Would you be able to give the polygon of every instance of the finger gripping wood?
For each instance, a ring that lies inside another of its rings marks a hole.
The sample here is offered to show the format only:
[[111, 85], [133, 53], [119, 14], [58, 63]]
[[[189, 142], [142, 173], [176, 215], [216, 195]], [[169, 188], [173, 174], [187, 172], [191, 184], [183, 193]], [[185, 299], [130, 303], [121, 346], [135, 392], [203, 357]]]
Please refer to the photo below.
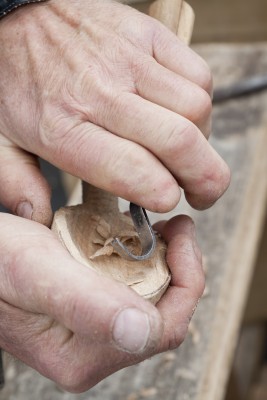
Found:
[[[111, 242], [116, 236], [134, 253], [139, 255], [141, 251], [139, 239], [132, 222], [131, 218], [120, 212], [117, 198], [111, 194], [83, 182], [83, 204], [75, 206], [62, 208], [55, 213], [52, 229], [66, 248], [75, 259], [86, 266], [95, 270], [100, 274], [124, 283], [133, 289], [140, 295], [154, 303], [157, 303], [168, 287], [171, 277], [166, 261], [166, 246], [163, 240], [157, 234], [157, 244], [153, 257], [148, 260], [139, 262], [135, 261], [128, 261], [120, 257], [112, 247]], [[158, 0], [152, 5], [150, 14], [159, 19], [177, 34], [180, 33], [182, 40], [189, 41], [192, 31], [193, 21], [191, 8], [186, 6], [182, 0]], [[180, 26], [184, 27], [181, 31]]]
[[169, 285], [170, 275], [165, 259], [166, 248], [165, 244], [161, 238], [157, 236], [157, 243], [156, 250], [152, 258], [143, 262], [128, 261], [121, 258], [114, 250], [110, 243], [114, 237], [117, 237], [128, 246], [130, 250], [139, 254], [141, 250], [137, 234], [130, 217], [123, 214], [119, 211], [117, 198], [106, 192], [89, 185], [83, 184], [85, 192], [83, 204], [71, 207], [65, 207], [56, 212], [53, 223], [52, 229], [70, 253], [76, 260], [90, 268], [92, 268], [100, 274], [124, 283], [133, 289], [140, 295], [154, 303], [158, 301]]

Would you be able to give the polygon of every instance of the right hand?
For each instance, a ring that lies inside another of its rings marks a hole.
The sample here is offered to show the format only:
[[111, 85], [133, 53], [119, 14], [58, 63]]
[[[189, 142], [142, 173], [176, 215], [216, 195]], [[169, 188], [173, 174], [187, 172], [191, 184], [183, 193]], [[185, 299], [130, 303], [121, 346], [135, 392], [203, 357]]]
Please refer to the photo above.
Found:
[[186, 197], [192, 206], [199, 209], [207, 208], [219, 198], [229, 184], [229, 171], [224, 162], [206, 140], [210, 132], [211, 92], [211, 75], [205, 62], [157, 21], [127, 6], [108, 0], [51, 0], [45, 3], [29, 5], [17, 10], [0, 21], [0, 75], [0, 150], [1, 154], [0, 179], [0, 201], [19, 215], [31, 215], [32, 219], [48, 224], [51, 218], [48, 188], [36, 167], [35, 156], [40, 156], [60, 168], [96, 186], [106, 190], [155, 212], [167, 212], [179, 202], [180, 186], [184, 188]]

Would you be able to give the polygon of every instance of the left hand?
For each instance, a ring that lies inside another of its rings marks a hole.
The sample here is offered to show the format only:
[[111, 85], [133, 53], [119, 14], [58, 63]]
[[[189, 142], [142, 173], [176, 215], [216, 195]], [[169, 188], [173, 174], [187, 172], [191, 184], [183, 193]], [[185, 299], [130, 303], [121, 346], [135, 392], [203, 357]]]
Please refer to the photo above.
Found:
[[[181, 216], [157, 227], [168, 243], [167, 258], [172, 275], [171, 285], [156, 307], [137, 295], [134, 291], [122, 284], [99, 275], [94, 271], [76, 262], [54, 237], [52, 232], [40, 224], [9, 215], [0, 214], [0, 257], [1, 261], [0, 274], [0, 347], [56, 382], [67, 390], [74, 392], [85, 391], [109, 375], [120, 369], [139, 362], [157, 353], [178, 347], [185, 337], [190, 319], [204, 288], [204, 276], [201, 265], [201, 256], [196, 243], [193, 222], [187, 217]], [[137, 341], [137, 335], [142, 331], [141, 320], [142, 315], [146, 316], [145, 332]], [[127, 309], [130, 313], [125, 320]]]

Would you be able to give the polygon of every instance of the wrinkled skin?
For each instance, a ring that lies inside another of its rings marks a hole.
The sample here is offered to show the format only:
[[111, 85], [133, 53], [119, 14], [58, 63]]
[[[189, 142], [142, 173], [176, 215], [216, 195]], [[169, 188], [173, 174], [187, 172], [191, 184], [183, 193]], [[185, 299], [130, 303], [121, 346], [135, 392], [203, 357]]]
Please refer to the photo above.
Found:
[[[132, 290], [122, 284], [99, 276], [93, 271], [76, 262], [54, 237], [50, 230], [40, 224], [9, 215], [2, 215], [0, 221], [2, 228], [0, 232], [0, 255], [1, 259], [0, 278], [0, 346], [57, 383], [67, 390], [75, 392], [85, 391], [105, 377], [122, 368], [141, 361], [157, 353], [177, 347], [184, 340], [190, 319], [204, 288], [204, 277], [202, 269], [200, 252], [195, 241], [193, 222], [187, 217], [179, 217], [160, 227], [161, 232], [168, 243], [167, 261], [171, 269], [172, 277], [172, 284], [156, 307], [143, 299]], [[121, 312], [131, 310], [131, 315], [121, 318]], [[136, 338], [138, 333], [142, 334], [139, 343]]]
[[73, 175], [153, 211], [169, 211], [179, 202], [181, 186], [189, 203], [197, 209], [207, 208], [221, 196], [229, 184], [229, 171], [224, 162], [209, 144], [212, 83], [209, 70], [205, 62], [158, 22], [127, 7], [109, 0], [52, 0], [18, 9], [0, 22], [0, 102], [0, 202], [17, 214], [32, 221], [9, 215], [0, 215], [0, 346], [69, 390], [78, 392], [86, 390], [108, 375], [125, 366], [136, 363], [156, 353], [177, 347], [184, 338], [194, 308], [203, 291], [204, 283], [200, 252], [195, 241], [194, 228], [190, 219], [180, 217], [158, 227], [168, 244], [167, 258], [172, 274], [171, 286], [157, 306], [153, 306], [119, 283], [104, 279], [73, 260], [44, 225], [51, 224], [50, 190], [39, 170], [36, 156], [40, 156]]
[[7, 189], [0, 194], [1, 201], [9, 208], [21, 215], [18, 209], [21, 200], [28, 200], [33, 207], [34, 219], [46, 222], [52, 216], [46, 214], [49, 207], [49, 192], [35, 165], [35, 158], [28, 153], [39, 155], [59, 167], [101, 188], [141, 205], [150, 210], [161, 212], [169, 211], [178, 203], [180, 194], [179, 185], [184, 188], [188, 200], [192, 206], [200, 209], [210, 206], [225, 190], [229, 182], [229, 172], [227, 166], [205, 139], [210, 134], [211, 90], [211, 77], [207, 66], [199, 57], [158, 22], [124, 5], [103, 0], [53, 1], [24, 7], [2, 20], [0, 25], [1, 69], [0, 91], [1, 95], [0, 126], [1, 163], [0, 170], [0, 183], [4, 183]]

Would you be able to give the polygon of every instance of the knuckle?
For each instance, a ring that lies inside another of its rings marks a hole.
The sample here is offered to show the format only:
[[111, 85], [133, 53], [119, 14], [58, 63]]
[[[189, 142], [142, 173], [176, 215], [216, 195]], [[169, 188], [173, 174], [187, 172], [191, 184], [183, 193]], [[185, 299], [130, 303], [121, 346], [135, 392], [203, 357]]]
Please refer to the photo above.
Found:
[[184, 116], [190, 121], [198, 127], [206, 137], [210, 135], [210, 124], [212, 109], [212, 101], [210, 95], [204, 90], [198, 86], [194, 85], [194, 89], [192, 95], [193, 100], [188, 107]]
[[210, 96], [207, 92], [202, 89], [199, 89], [196, 98], [193, 109], [192, 110], [193, 115], [192, 122], [199, 123], [204, 123], [202, 122], [208, 120], [211, 114], [212, 110], [212, 101]]
[[155, 197], [151, 208], [152, 208], [154, 212], [163, 213], [168, 212], [174, 209], [177, 205], [180, 199], [181, 195], [179, 187], [176, 181], [171, 177], [171, 179], [166, 178], [165, 180], [158, 181], [158, 185]]
[[212, 200], [216, 200], [221, 197], [228, 187], [230, 182], [230, 170], [229, 168], [223, 160], [218, 167], [214, 167], [213, 171], [207, 172], [206, 180], [208, 183], [206, 187], [207, 187], [207, 195], [211, 194], [210, 195]]
[[39, 128], [39, 140], [42, 147], [46, 148], [57, 147], [57, 145], [62, 139], [67, 129], [68, 131], [66, 121], [61, 113], [56, 111], [53, 107], [47, 107], [43, 112], [40, 119]]
[[186, 194], [186, 196], [193, 207], [200, 210], [208, 208], [214, 204], [223, 194], [227, 189], [229, 185], [230, 181], [230, 171], [225, 163], [225, 167], [219, 167], [216, 165], [210, 166], [200, 178], [195, 183], [195, 187], [202, 189], [198, 191], [199, 192], [194, 194], [193, 205], [190, 199], [191, 196]]
[[[162, 173], [159, 168], [157, 179], [152, 178], [150, 170], [147, 166], [150, 160], [150, 156], [145, 149], [139, 149], [139, 151], [135, 151], [124, 142], [117, 148], [122, 150], [109, 159], [108, 169], [113, 172], [109, 183], [113, 192], [118, 194], [122, 197], [129, 199], [134, 202], [139, 201], [148, 205], [145, 207], [156, 212], [168, 212], [176, 206], [180, 198], [180, 192], [176, 180], [169, 174]], [[135, 173], [131, 174], [132, 168], [134, 168]], [[156, 168], [158, 165], [151, 164]], [[149, 189], [149, 196], [148, 193], [148, 187]]]
[[[80, 125], [85, 121], [93, 122], [96, 118], [96, 107], [90, 107], [85, 105], [83, 92], [85, 86], [88, 90], [88, 82], [86, 85], [86, 79], [83, 75], [78, 78], [75, 85], [65, 86], [60, 89], [58, 95], [58, 100], [49, 99], [43, 107], [40, 116], [38, 129], [39, 131], [38, 139], [39, 141], [38, 145], [43, 148], [56, 150], [64, 144], [66, 138], [72, 137]], [[98, 104], [100, 96], [102, 103], [105, 103], [105, 97], [102, 90], [98, 97], [94, 96], [94, 104]], [[93, 83], [96, 87], [98, 84], [96, 78]]]
[[154, 58], [148, 56], [140, 55], [139, 56], [133, 63], [132, 62], [131, 69], [134, 81], [136, 86], [140, 87], [144, 84], [149, 85], [152, 80], [152, 76], [151, 71], [155, 64], [155, 62]]
[[198, 128], [193, 124], [188, 121], [182, 128], [180, 126], [179, 128], [175, 127], [171, 129], [167, 137], [167, 140], [164, 146], [166, 155], [171, 162], [177, 160], [178, 156], [182, 159], [187, 153], [190, 148], [193, 147], [196, 142], [199, 133]]
[[212, 76], [211, 71], [207, 63], [203, 60], [202, 61], [202, 66], [200, 66], [198, 82], [199, 86], [203, 89], [209, 94], [212, 94], [213, 86], [213, 80]]
[[[125, 118], [134, 119], [135, 117], [135, 111], [133, 107], [131, 106], [128, 95], [124, 93], [120, 93], [115, 95], [114, 95], [110, 101], [106, 102], [106, 106], [105, 109], [107, 113], [106, 116], [106, 120], [108, 119], [112, 121], [116, 125], [120, 123], [121, 116], [124, 114]], [[138, 129], [136, 133], [139, 136], [141, 132], [142, 131]], [[102, 112], [103, 114], [103, 109]]]
[[136, 48], [142, 49], [147, 53], [152, 53], [152, 44], [154, 35], [157, 30], [157, 21], [151, 18], [144, 14], [137, 12], [133, 12], [132, 14], [127, 16], [121, 20], [117, 30], [118, 33], [123, 35], [124, 38]]

